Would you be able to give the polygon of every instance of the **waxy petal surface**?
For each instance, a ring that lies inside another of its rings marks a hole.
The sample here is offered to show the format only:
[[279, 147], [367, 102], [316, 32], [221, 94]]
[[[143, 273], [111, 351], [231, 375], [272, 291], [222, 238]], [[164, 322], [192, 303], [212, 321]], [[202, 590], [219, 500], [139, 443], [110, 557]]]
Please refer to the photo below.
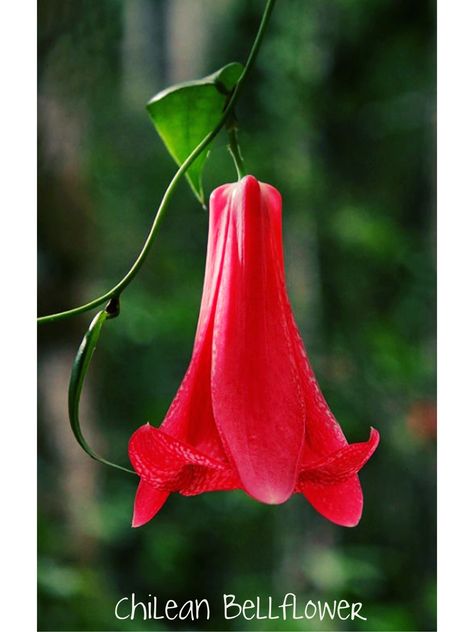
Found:
[[309, 484], [303, 488], [303, 494], [313, 507], [324, 517], [341, 526], [350, 527], [356, 526], [360, 520], [363, 507], [363, 496], [358, 476], [356, 475], [343, 482], [330, 485], [324, 484]]
[[143, 480], [140, 480], [135, 497], [133, 517], [132, 520], [132, 527], [139, 527], [143, 525], [153, 518], [158, 512], [166, 501], [169, 495], [169, 492], [164, 492], [157, 489]]
[[292, 343], [284, 311], [285, 290], [274, 261], [282, 256], [273, 236], [272, 224], [275, 215], [281, 214], [281, 202], [278, 195], [270, 209], [268, 199], [262, 195], [261, 188], [266, 187], [250, 175], [234, 186], [231, 198], [227, 201], [228, 229], [225, 260], [220, 281], [213, 335], [212, 386], [212, 401], [215, 419], [225, 447], [239, 474], [244, 489], [255, 498], [265, 503], [280, 503], [285, 501], [294, 491], [304, 435], [305, 409]]
[[368, 442], [349, 444], [323, 396], [309, 362], [286, 292], [282, 239], [281, 196], [275, 188], [247, 176], [237, 183], [220, 186], [211, 196], [208, 247], [202, 300], [192, 356], [187, 372], [160, 428], [145, 424], [134, 433], [129, 444], [130, 460], [140, 479], [135, 501], [133, 526], [143, 525], [158, 512], [171, 492], [192, 495], [215, 490], [244, 489], [248, 494], [265, 503], [282, 503], [293, 493], [301, 492], [317, 511], [338, 525], [356, 526], [363, 508], [363, 497], [357, 473], [377, 447], [379, 436], [373, 428]]
[[141, 479], [159, 490], [169, 492], [179, 492], [185, 495], [194, 495], [210, 490], [233, 489], [239, 486], [239, 481], [227, 463], [216, 460], [199, 451], [190, 445], [169, 435], [160, 428], [155, 428], [148, 424], [138, 429], [131, 438], [129, 446], [129, 456], [135, 471], [140, 475]]
[[369, 459], [377, 447], [379, 440], [379, 434], [373, 427], [368, 441], [346, 445], [328, 457], [305, 467], [299, 476], [298, 491], [301, 491], [314, 508], [327, 518], [339, 525], [350, 527], [357, 525], [361, 517], [363, 506], [363, 496], [357, 473]]
[[[147, 515], [149, 520], [161, 507], [169, 493], [173, 491], [188, 495], [196, 494], [217, 489], [232, 489], [241, 485], [238, 478], [228, 462], [214, 419], [212, 407], [210, 385], [212, 342], [212, 333], [218, 285], [222, 269], [226, 231], [226, 222], [221, 220], [219, 209], [223, 208], [223, 202], [228, 194], [226, 187], [221, 187], [213, 193], [219, 202], [217, 210], [210, 222], [205, 276], [202, 300], [192, 356], [189, 367], [164, 420], [159, 429], [148, 424], [141, 427], [132, 435], [129, 444], [129, 457], [134, 468], [141, 478], [134, 510], [143, 525]], [[155, 511], [152, 492], [144, 493], [148, 488], [162, 490], [167, 494]], [[151, 507], [149, 513], [145, 511], [147, 498]]]
[[304, 483], [309, 482], [327, 484], [333, 484], [343, 482], [351, 478], [362, 468], [372, 455], [379, 443], [379, 433], [372, 427], [369, 439], [367, 442], [348, 444], [324, 459], [305, 465], [300, 474], [299, 481]]
[[273, 220], [271, 224], [274, 243], [279, 255], [275, 258], [275, 265], [280, 278], [280, 283], [286, 290], [282, 293], [286, 320], [293, 348], [293, 353], [297, 366], [304, 399], [306, 413], [305, 426], [305, 439], [302, 457], [302, 464], [309, 460], [328, 455], [346, 445], [347, 442], [339, 425], [323, 396], [309, 361], [306, 350], [297, 325], [295, 319], [285, 286], [285, 279], [281, 212], [278, 212], [278, 202], [280, 195], [275, 188], [267, 185], [262, 189], [267, 201], [268, 208], [272, 211]]

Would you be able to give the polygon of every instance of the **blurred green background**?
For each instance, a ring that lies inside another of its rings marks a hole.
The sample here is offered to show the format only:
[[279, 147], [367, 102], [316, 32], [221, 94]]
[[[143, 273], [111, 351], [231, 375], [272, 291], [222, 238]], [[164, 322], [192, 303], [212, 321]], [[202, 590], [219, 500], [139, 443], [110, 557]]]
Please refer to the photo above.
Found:
[[[130, 526], [136, 479], [92, 462], [72, 439], [66, 412], [67, 383], [72, 360], [92, 314], [39, 328], [39, 630], [141, 630], [180, 629], [171, 623], [114, 620], [115, 601], [134, 592], [140, 599], [151, 593], [164, 599], [208, 598], [215, 607], [209, 624], [182, 622], [182, 629], [239, 630], [431, 630], [435, 628], [436, 587], [435, 238], [435, 2], [430, 0], [278, 0], [262, 50], [238, 106], [242, 147], [250, 172], [283, 192], [287, 278], [294, 311], [323, 391], [350, 441], [367, 440], [370, 424], [381, 432], [381, 447], [360, 474], [365, 496], [364, 516], [356, 529], [339, 528], [320, 517], [299, 494], [277, 508], [256, 503], [242, 492], [206, 494], [188, 499], [174, 494], [154, 521], [135, 531]], [[70, 308], [107, 290], [125, 273], [140, 248], [164, 189], [175, 170], [144, 109], [145, 101], [169, 84], [203, 76], [231, 61], [244, 61], [264, 6], [261, 0], [38, 0], [39, 91], [39, 314]], [[123, 297], [121, 317], [106, 326], [86, 384], [82, 413], [89, 442], [112, 460], [127, 464], [127, 440], [145, 420], [159, 425], [182, 378], [190, 358], [202, 287], [208, 219], [183, 181], [177, 191], [147, 265]], [[367, 622], [266, 621], [222, 620], [221, 593], [236, 593], [239, 600], [272, 594], [276, 599], [291, 590], [304, 599], [363, 601]], [[223, 135], [217, 139], [205, 170], [206, 191], [236, 178]]]

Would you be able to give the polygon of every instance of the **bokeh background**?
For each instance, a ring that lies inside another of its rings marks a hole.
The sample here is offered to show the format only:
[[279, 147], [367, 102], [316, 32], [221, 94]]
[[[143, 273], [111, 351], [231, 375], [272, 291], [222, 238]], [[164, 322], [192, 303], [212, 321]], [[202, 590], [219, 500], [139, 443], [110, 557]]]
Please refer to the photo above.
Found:
[[[123, 596], [157, 594], [161, 600], [206, 597], [216, 606], [210, 624], [182, 623], [182, 629], [264, 630], [266, 622], [224, 621], [220, 609], [222, 592], [234, 593], [241, 599], [295, 592], [303, 599], [363, 601], [367, 622], [273, 621], [271, 630], [431, 630], [435, 628], [436, 481], [435, 344], [435, 2], [430, 0], [278, 0], [262, 50], [238, 106], [242, 150], [251, 173], [282, 191], [288, 286], [296, 315], [321, 387], [350, 441], [366, 440], [371, 424], [381, 431], [381, 446], [361, 474], [365, 498], [364, 516], [356, 529], [342, 529], [322, 519], [299, 494], [280, 507], [262, 506], [241, 492], [207, 494], [189, 499], [174, 494], [156, 519], [136, 531], [129, 527], [136, 479], [92, 462], [74, 441], [67, 422], [67, 386], [72, 360], [92, 314], [39, 328], [39, 466], [38, 577], [40, 630], [177, 630], [180, 625], [114, 620], [115, 602]], [[100, 294], [124, 275], [140, 248], [162, 194], [175, 169], [144, 110], [147, 99], [174, 82], [201, 77], [231, 61], [245, 61], [264, 3], [259, 0], [38, 0], [39, 91], [39, 313], [44, 314], [74, 306]], [[127, 440], [145, 420], [159, 425], [182, 378], [190, 358], [202, 287], [208, 219], [184, 181], [177, 191], [147, 265], [123, 296], [121, 316], [105, 327], [87, 382], [82, 410], [84, 427], [91, 444], [113, 460], [127, 464]], [[206, 190], [234, 179], [232, 162], [220, 136], [205, 169]]]

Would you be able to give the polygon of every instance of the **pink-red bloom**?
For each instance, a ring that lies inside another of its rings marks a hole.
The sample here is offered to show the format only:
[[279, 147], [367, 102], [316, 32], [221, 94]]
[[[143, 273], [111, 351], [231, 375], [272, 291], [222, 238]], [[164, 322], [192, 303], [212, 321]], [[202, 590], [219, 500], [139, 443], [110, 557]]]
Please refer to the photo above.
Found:
[[378, 432], [372, 428], [368, 442], [348, 444], [319, 388], [309, 363], [290, 305], [285, 285], [281, 217], [281, 196], [275, 188], [248, 175], [237, 183], [222, 185], [211, 195], [208, 249], [203, 294], [192, 358], [185, 377], [161, 426], [142, 425], [131, 437], [129, 447], [130, 460], [140, 479], [135, 501], [133, 526], [141, 526], [158, 512], [171, 492], [193, 495], [209, 491], [242, 489], [255, 499], [268, 504], [284, 503], [293, 493], [302, 493], [318, 512], [335, 523], [346, 526], [355, 526], [361, 517], [363, 498], [357, 473], [371, 456], [379, 441]]

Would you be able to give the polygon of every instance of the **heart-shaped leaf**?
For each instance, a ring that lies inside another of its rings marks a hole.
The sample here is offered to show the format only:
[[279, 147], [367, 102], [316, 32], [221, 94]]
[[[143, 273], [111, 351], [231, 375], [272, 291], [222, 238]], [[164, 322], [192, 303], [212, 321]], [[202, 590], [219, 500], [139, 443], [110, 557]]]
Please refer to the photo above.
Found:
[[[242, 74], [243, 65], [234, 61], [216, 72], [202, 79], [179, 84], [166, 89], [159, 93], [148, 102], [147, 109], [157, 131], [174, 160], [181, 165], [195, 148], [218, 123], [224, 109], [226, 100]], [[205, 149], [187, 169], [186, 176], [191, 187], [201, 204], [205, 203], [202, 181], [202, 172], [205, 161], [209, 152]]]

